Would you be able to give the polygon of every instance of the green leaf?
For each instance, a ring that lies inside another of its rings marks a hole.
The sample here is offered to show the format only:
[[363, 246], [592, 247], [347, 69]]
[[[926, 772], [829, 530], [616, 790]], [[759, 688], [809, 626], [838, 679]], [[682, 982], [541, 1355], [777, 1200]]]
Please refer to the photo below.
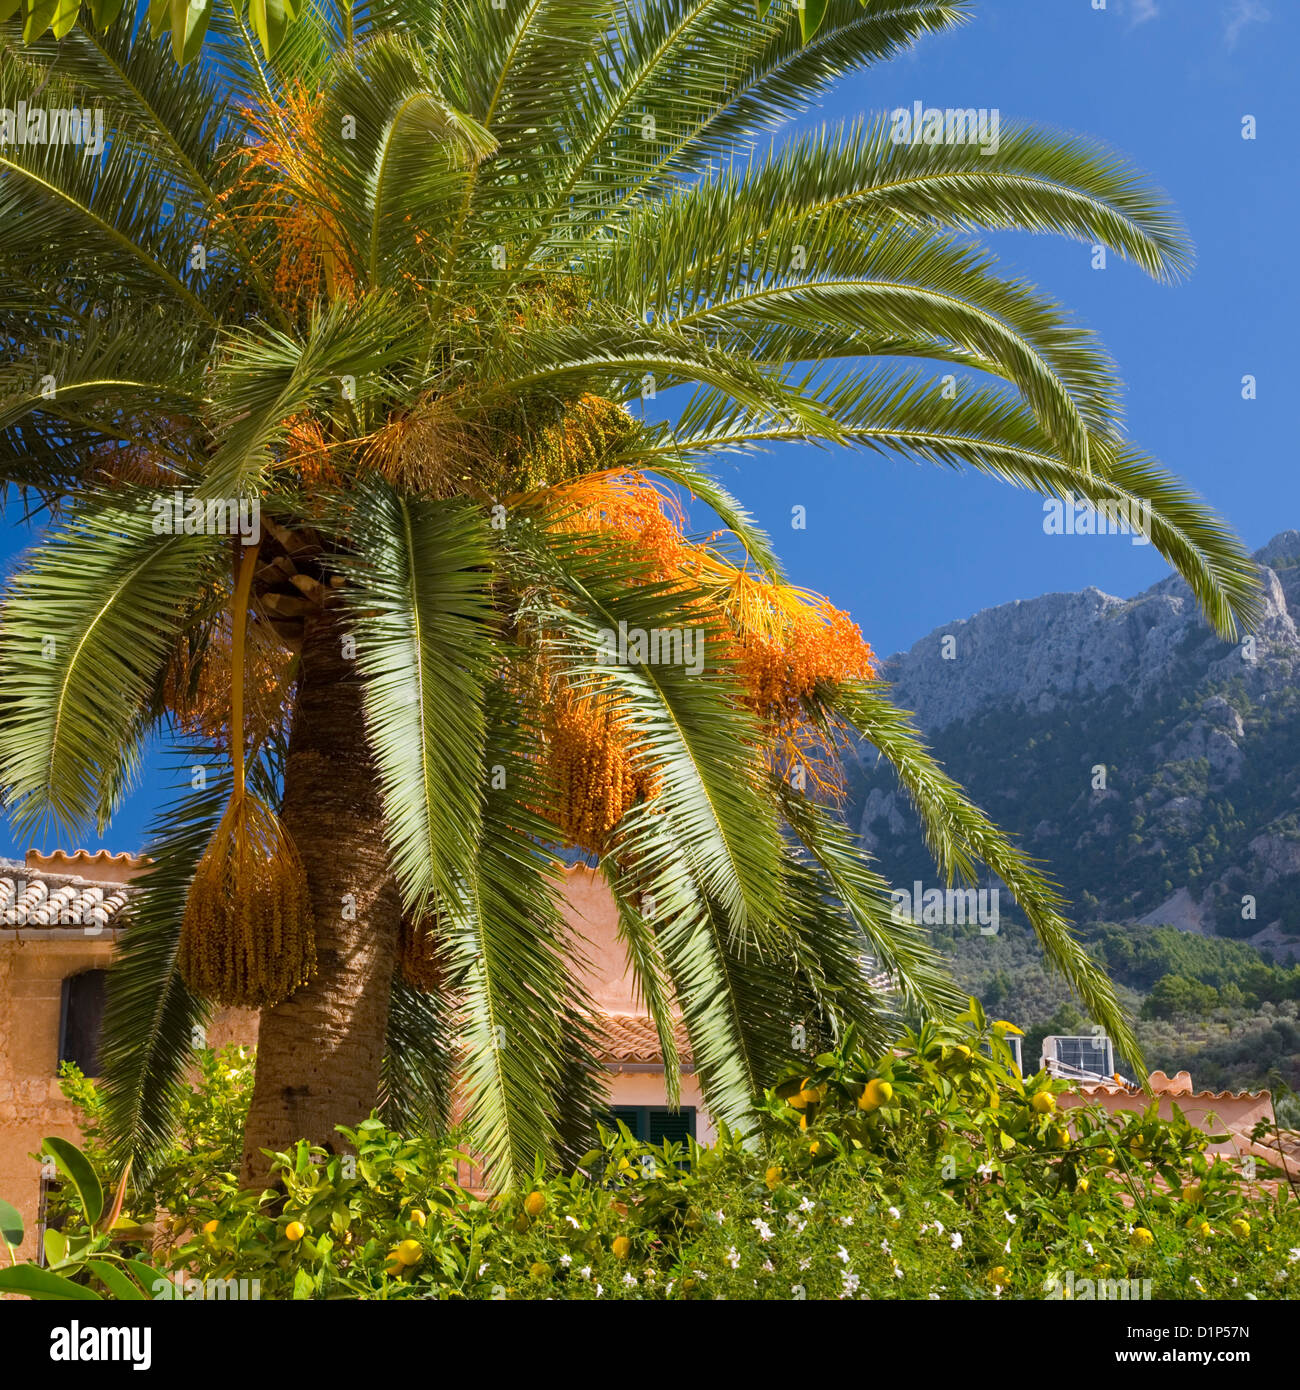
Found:
[[70, 32], [76, 21], [80, 6], [80, 0], [58, 0], [56, 12], [51, 27], [55, 39], [61, 39]]
[[311, 1274], [306, 1269], [299, 1269], [295, 1275], [292, 1296], [294, 1300], [309, 1300], [313, 1298], [315, 1291], [315, 1282]]
[[90, 0], [92, 19], [94, 26], [101, 32], [105, 31], [115, 22], [123, 7], [125, 0]]
[[813, 37], [821, 26], [826, 12], [828, 0], [803, 0], [803, 4], [798, 8], [802, 38], [805, 43]]
[[[123, 1263], [135, 1277], [145, 1291], [148, 1298], [162, 1300], [170, 1297], [175, 1286], [164, 1272], [138, 1259], [126, 1258]], [[166, 1285], [166, 1291], [161, 1293], [157, 1291], [156, 1286], [160, 1281]]]
[[152, 35], [155, 39], [160, 37], [169, 29], [171, 22], [171, 0], [149, 0], [149, 22]]
[[37, 0], [26, 13], [23, 30], [23, 41], [28, 44], [32, 43], [49, 28], [58, 7], [58, 0]]
[[0, 1271], [0, 1293], [12, 1293], [23, 1294], [36, 1301], [103, 1301], [101, 1295], [89, 1288], [74, 1283], [69, 1279], [33, 1264], [28, 1263]]
[[10, 1245], [15, 1246], [20, 1245], [24, 1237], [24, 1225], [22, 1217], [16, 1208], [4, 1200], [0, 1200], [0, 1237]]
[[93, 1227], [103, 1213], [104, 1201], [103, 1189], [91, 1165], [82, 1152], [68, 1140], [52, 1135], [42, 1141], [42, 1150], [51, 1156], [60, 1172], [72, 1183], [78, 1194], [86, 1222]]
[[0, 23], [7, 22], [18, 10], [23, 0], [0, 0]]
[[61, 1231], [48, 1227], [43, 1234], [43, 1244], [47, 1265], [52, 1267], [62, 1263], [67, 1255], [68, 1243], [66, 1238]]
[[191, 0], [171, 0], [172, 49], [176, 61], [183, 67], [198, 55], [212, 15], [213, 0], [199, 0], [198, 5]]
[[249, 12], [253, 27], [268, 60], [272, 58], [279, 46], [289, 25], [294, 17], [294, 12], [287, 0], [250, 0]]
[[122, 1301], [149, 1301], [150, 1295], [142, 1290], [122, 1269], [104, 1260], [88, 1260], [86, 1266], [109, 1290], [115, 1299]]

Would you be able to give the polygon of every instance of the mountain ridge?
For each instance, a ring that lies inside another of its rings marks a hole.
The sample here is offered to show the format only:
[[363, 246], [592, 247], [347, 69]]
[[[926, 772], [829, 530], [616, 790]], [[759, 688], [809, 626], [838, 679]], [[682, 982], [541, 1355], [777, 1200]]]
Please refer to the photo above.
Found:
[[[941, 626], [882, 664], [896, 704], [909, 710], [949, 773], [1063, 883], [1081, 921], [1147, 922], [1243, 939], [1284, 959], [1300, 957], [1300, 533], [1289, 528], [1256, 551], [1265, 602], [1254, 633], [1226, 643], [1205, 623], [1185, 582], [1171, 575], [1128, 600], [1091, 588], [1012, 601]], [[933, 873], [905, 796], [866, 748], [850, 768], [849, 816], [867, 847], [899, 883]]]

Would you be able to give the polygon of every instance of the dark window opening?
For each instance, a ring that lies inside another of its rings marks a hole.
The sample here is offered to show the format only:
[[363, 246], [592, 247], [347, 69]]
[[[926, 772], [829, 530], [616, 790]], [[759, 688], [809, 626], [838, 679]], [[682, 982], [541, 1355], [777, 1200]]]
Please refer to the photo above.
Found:
[[92, 968], [63, 980], [59, 1045], [59, 1063], [70, 1062], [78, 1066], [85, 1076], [94, 1077], [99, 1076], [99, 1049], [104, 1010], [106, 970]]
[[658, 1147], [667, 1142], [684, 1143], [687, 1138], [696, 1137], [696, 1107], [684, 1105], [679, 1111], [672, 1111], [666, 1106], [641, 1106], [637, 1107], [615, 1107], [610, 1111], [611, 1121], [621, 1121], [637, 1140]]

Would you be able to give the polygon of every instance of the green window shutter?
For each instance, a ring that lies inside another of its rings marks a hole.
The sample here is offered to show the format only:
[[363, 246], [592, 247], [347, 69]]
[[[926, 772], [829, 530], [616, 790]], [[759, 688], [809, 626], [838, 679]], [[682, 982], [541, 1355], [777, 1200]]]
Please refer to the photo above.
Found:
[[679, 1112], [673, 1112], [665, 1108], [655, 1107], [650, 1109], [648, 1117], [648, 1142], [656, 1147], [668, 1142], [683, 1144], [688, 1137], [695, 1137], [695, 1107], [683, 1107]]
[[615, 1107], [610, 1111], [611, 1125], [620, 1122], [625, 1125], [634, 1138], [644, 1140], [646, 1132], [644, 1107]]

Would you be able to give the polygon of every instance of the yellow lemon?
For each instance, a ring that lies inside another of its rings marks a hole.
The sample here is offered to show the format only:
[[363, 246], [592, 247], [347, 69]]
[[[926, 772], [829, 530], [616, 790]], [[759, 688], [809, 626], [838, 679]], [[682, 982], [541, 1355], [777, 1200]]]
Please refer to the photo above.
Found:
[[202, 1230], [205, 1234], [210, 1235], [214, 1234], [219, 1228], [219, 1222], [214, 1218], [203, 1224]]
[[969, 1059], [972, 1054], [970, 1048], [963, 1044], [957, 1044], [955, 1050], [963, 1059]]
[[1069, 1130], [1061, 1126], [1057, 1126], [1052, 1132], [1051, 1137], [1052, 1147], [1059, 1149], [1064, 1149], [1068, 1147], [1070, 1142]]
[[524, 1209], [529, 1217], [535, 1218], [541, 1215], [546, 1206], [546, 1198], [543, 1192], [533, 1191], [525, 1198]]
[[421, 1228], [425, 1227], [427, 1219], [426, 1214], [421, 1210], [415, 1209], [410, 1212], [410, 1220]]
[[395, 1276], [402, 1274], [406, 1268], [395, 1249], [387, 1253], [385, 1264], [385, 1272], [390, 1275]]
[[1208, 1238], [1213, 1234], [1211, 1224], [1207, 1221], [1201, 1221], [1197, 1227], [1197, 1232], [1204, 1238]]
[[1098, 1162], [1104, 1167], [1109, 1168], [1115, 1165], [1115, 1155], [1112, 1149], [1106, 1148], [1101, 1148], [1096, 1151], [1096, 1157]]
[[1236, 1235], [1242, 1239], [1250, 1237], [1251, 1229], [1249, 1222], [1241, 1218], [1237, 1218], [1231, 1224], [1231, 1228]]
[[1035, 1092], [1031, 1099], [1031, 1107], [1037, 1114], [1049, 1114], [1055, 1111], [1057, 1102], [1053, 1093], [1046, 1090]]
[[1181, 1196], [1183, 1201], [1190, 1204], [1194, 1204], [1200, 1201], [1202, 1194], [1202, 1189], [1200, 1184], [1192, 1184], [1182, 1189]]
[[291, 1221], [285, 1229], [285, 1234], [288, 1239], [295, 1242], [301, 1239], [305, 1234], [305, 1227], [300, 1221]]
[[1133, 1229], [1130, 1235], [1130, 1242], [1135, 1246], [1141, 1247], [1153, 1244], [1154, 1240], [1152, 1232], [1148, 1229], [1144, 1227], [1138, 1226]]
[[1076, 1190], [1081, 1193], [1085, 1194], [1088, 1192], [1090, 1185], [1089, 1179], [1085, 1177], [1079, 1179], [1076, 1185]]
[[887, 1081], [873, 1078], [867, 1082], [863, 1092], [858, 1101], [858, 1109], [869, 1112], [889, 1103], [893, 1096], [893, 1086]]
[[771, 1166], [766, 1170], [765, 1177], [765, 1184], [769, 1190], [774, 1190], [779, 1183], [782, 1176], [782, 1169], [777, 1166]]
[[406, 1239], [399, 1243], [394, 1253], [399, 1261], [406, 1266], [412, 1266], [420, 1262], [423, 1256], [423, 1252], [419, 1242], [413, 1239]]
[[621, 1260], [628, 1258], [631, 1251], [631, 1242], [629, 1237], [625, 1236], [619, 1236], [613, 1241], [611, 1249], [615, 1257]]

